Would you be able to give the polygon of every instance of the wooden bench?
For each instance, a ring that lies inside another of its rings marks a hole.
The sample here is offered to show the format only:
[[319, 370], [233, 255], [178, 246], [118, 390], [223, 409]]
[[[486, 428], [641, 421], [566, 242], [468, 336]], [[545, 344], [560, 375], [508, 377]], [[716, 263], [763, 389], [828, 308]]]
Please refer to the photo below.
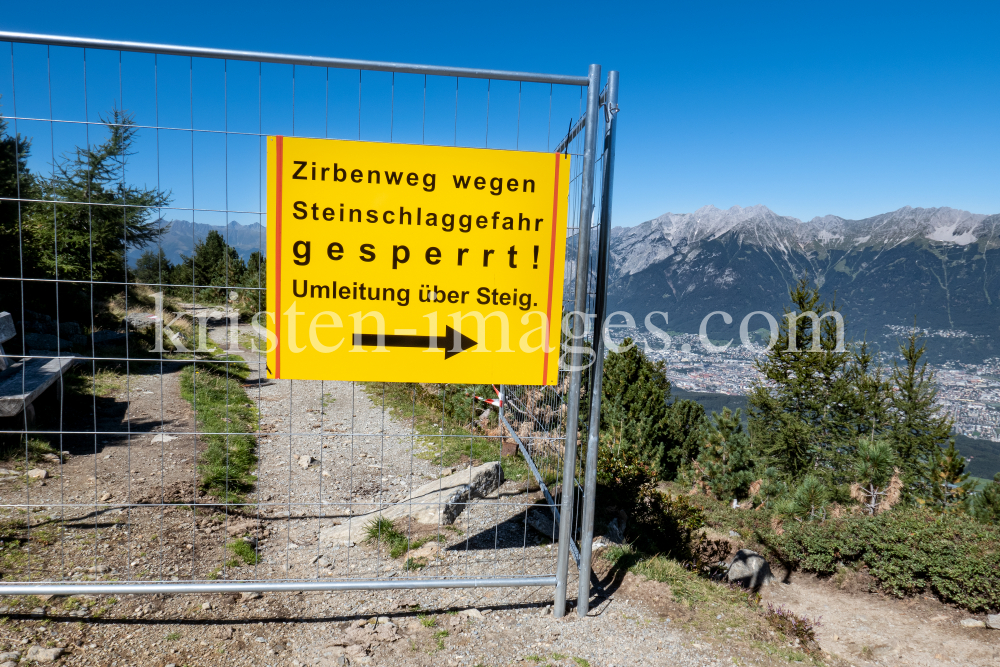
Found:
[[[34, 420], [34, 409], [31, 403], [61, 377], [75, 362], [75, 355], [69, 355], [52, 358], [27, 358], [11, 363], [11, 357], [4, 352], [2, 344], [16, 335], [12, 316], [6, 312], [0, 312], [0, 417], [14, 417], [24, 410], [29, 421]], [[44, 353], [53, 357], [55, 353]]]

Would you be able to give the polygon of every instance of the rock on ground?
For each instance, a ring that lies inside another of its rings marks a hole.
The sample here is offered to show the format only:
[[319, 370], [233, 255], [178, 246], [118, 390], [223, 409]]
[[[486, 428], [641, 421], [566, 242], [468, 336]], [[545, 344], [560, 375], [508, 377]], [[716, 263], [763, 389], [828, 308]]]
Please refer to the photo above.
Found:
[[767, 561], [760, 554], [748, 549], [741, 549], [735, 555], [730, 564], [727, 576], [727, 580], [731, 583], [736, 583], [748, 588], [755, 589], [772, 582], [774, 578]]
[[33, 660], [39, 662], [55, 662], [63, 652], [63, 648], [44, 648], [36, 646], [32, 646], [28, 651], [26, 655], [26, 660], [30, 661]]
[[503, 471], [499, 462], [492, 462], [460, 471], [426, 484], [414, 490], [405, 501], [385, 506], [378, 510], [353, 517], [339, 525], [322, 528], [319, 541], [324, 545], [341, 545], [362, 540], [365, 524], [378, 516], [393, 521], [407, 516], [418, 522], [429, 525], [451, 525], [472, 499], [485, 497], [496, 490], [504, 482]]

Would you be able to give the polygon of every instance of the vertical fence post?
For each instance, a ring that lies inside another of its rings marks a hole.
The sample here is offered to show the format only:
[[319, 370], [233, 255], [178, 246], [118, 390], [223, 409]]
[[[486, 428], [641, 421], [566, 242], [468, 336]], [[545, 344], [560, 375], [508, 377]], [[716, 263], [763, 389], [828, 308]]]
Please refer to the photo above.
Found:
[[596, 356], [592, 374], [588, 439], [586, 453], [583, 512], [581, 523], [580, 566], [577, 612], [580, 617], [585, 617], [589, 610], [590, 584], [594, 523], [603, 369], [604, 347], [603, 341], [609, 244], [616, 130], [618, 87], [618, 71], [610, 71], [605, 96], [606, 116], [607, 120], [604, 145], [602, 195], [600, 218], [595, 304], [596, 326], [594, 345]]
[[[577, 256], [574, 309], [576, 313], [573, 325], [574, 337], [578, 343], [586, 334], [587, 322], [586, 313], [589, 270], [590, 229], [593, 212], [593, 192], [601, 71], [600, 65], [592, 64], [589, 69], [588, 78], [587, 104], [585, 118], [585, 140], [581, 181], [581, 196], [580, 215], [577, 242]], [[557, 581], [553, 611], [554, 617], [561, 617], [565, 615], [569, 563], [569, 544], [572, 537], [572, 529], [575, 491], [576, 453], [579, 422], [579, 408], [582, 371], [580, 351], [574, 351], [571, 355], [569, 398], [566, 421], [566, 441], [562, 482], [561, 516], [557, 560]]]

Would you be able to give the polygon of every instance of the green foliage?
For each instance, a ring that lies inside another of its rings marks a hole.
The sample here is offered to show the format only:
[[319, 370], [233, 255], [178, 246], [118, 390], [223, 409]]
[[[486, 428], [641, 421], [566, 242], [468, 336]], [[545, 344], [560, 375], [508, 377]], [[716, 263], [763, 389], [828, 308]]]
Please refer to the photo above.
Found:
[[692, 535], [705, 524], [702, 511], [691, 504], [686, 496], [672, 497], [656, 489], [656, 478], [651, 466], [640, 459], [634, 450], [614, 446], [604, 441], [599, 451], [597, 504], [603, 513], [622, 511], [628, 516], [629, 536], [639, 549], [653, 553], [660, 553], [678, 558], [689, 558]]
[[[829, 306], [821, 302], [818, 288], [811, 288], [804, 278], [791, 290], [790, 297], [794, 308], [785, 310], [786, 316], [781, 320], [776, 344], [764, 359], [755, 363], [762, 378], [753, 388], [748, 398], [750, 429], [759, 444], [781, 470], [795, 478], [816, 467], [828, 467], [837, 450], [834, 436], [838, 431], [840, 397], [845, 394], [845, 369], [851, 357], [838, 337], [835, 318], [826, 315], [836, 313], [836, 303]], [[794, 326], [790, 326], [789, 314], [798, 314]], [[803, 313], [814, 313], [818, 320], [808, 316]]]
[[697, 460], [704, 480], [716, 497], [725, 500], [733, 498], [741, 500], [748, 496], [750, 487], [758, 477], [756, 469], [757, 465], [750, 440], [742, 425], [740, 409], [734, 413], [725, 407], [722, 413], [713, 413], [712, 420]]
[[602, 383], [601, 422], [603, 432], [611, 433], [616, 446], [635, 450], [641, 458], [663, 476], [671, 476], [666, 455], [670, 449], [668, 407], [670, 384], [666, 377], [664, 361], [651, 362], [631, 339], [625, 339], [622, 352], [608, 354], [604, 364], [604, 375]]
[[209, 434], [200, 436], [206, 444], [199, 461], [200, 484], [206, 491], [228, 502], [240, 502], [253, 487], [257, 479], [250, 474], [257, 464], [255, 429], [257, 422], [257, 410], [242, 386], [250, 370], [243, 363], [232, 363], [242, 361], [240, 357], [230, 355], [221, 360], [229, 363], [202, 362], [187, 365], [182, 371], [179, 379], [181, 396], [195, 407], [200, 430]]
[[[951, 436], [953, 421], [947, 413], [942, 414], [940, 407], [935, 405], [937, 393], [935, 375], [922, 360], [925, 353], [925, 345], [918, 343], [917, 334], [911, 334], [905, 344], [900, 345], [903, 363], [894, 363], [892, 380], [899, 390], [893, 393], [892, 402], [895, 423], [891, 436], [903, 474], [904, 492], [907, 496], [927, 499], [932, 497], [937, 501], [943, 501], [940, 493], [932, 488], [939, 486], [942, 461], [940, 456], [942, 448], [953, 446], [954, 440]], [[955, 466], [949, 455], [947, 464]]]
[[830, 491], [818, 476], [809, 474], [805, 476], [785, 503], [781, 508], [786, 514], [802, 520], [812, 521], [826, 518], [826, 507], [830, 500]]
[[249, 565], [256, 565], [263, 559], [251, 544], [245, 540], [239, 539], [231, 542], [227, 544], [227, 548], [237, 556], [245, 563]]
[[692, 400], [683, 399], [674, 401], [670, 406], [668, 417], [668, 436], [671, 443], [670, 448], [666, 454], [667, 467], [668, 471], [676, 471], [688, 466], [698, 457], [701, 444], [705, 436], [707, 422], [704, 406]]
[[1000, 473], [996, 473], [992, 481], [984, 486], [979, 493], [968, 498], [969, 513], [981, 522], [996, 525], [1000, 524]]
[[601, 431], [610, 435], [615, 445], [636, 451], [641, 459], [653, 467], [660, 479], [673, 479], [681, 466], [695, 458], [704, 420], [704, 410], [689, 401], [678, 401], [672, 408], [669, 404], [670, 388], [663, 361], [651, 362], [631, 339], [625, 339], [622, 352], [608, 354], [604, 364], [604, 375], [602, 383]]
[[995, 574], [1000, 565], [1000, 529], [979, 523], [967, 515], [956, 513], [936, 514], [930, 511], [910, 506], [903, 506], [873, 515], [860, 514], [828, 519], [822, 522], [786, 522], [780, 535], [770, 526], [771, 517], [768, 512], [732, 513], [733, 526], [754, 536], [778, 562], [797, 564], [802, 569], [832, 576], [841, 567], [864, 568], [884, 592], [901, 597], [930, 590], [945, 602], [954, 603], [973, 612], [1000, 609], [1000, 583]]
[[602, 506], [610, 506], [628, 512], [634, 511], [640, 501], [645, 488], [654, 483], [656, 478], [655, 472], [649, 464], [642, 460], [634, 450], [612, 445], [605, 439], [599, 447], [597, 479]]
[[969, 473], [964, 472], [966, 461], [956, 449], [952, 440], [946, 450], [936, 446], [932, 451], [932, 457], [929, 476], [931, 485], [928, 503], [938, 511], [948, 512], [964, 509], [966, 499], [975, 483], [969, 480]]
[[172, 274], [174, 267], [167, 257], [162, 248], [158, 248], [156, 252], [149, 250], [144, 251], [136, 261], [133, 271], [133, 277], [137, 283], [155, 285], [162, 283], [168, 283], [172, 281]]
[[[21, 222], [22, 205], [17, 202], [18, 198], [36, 198], [38, 194], [38, 186], [35, 178], [28, 168], [27, 162], [31, 151], [31, 140], [20, 135], [14, 136], [10, 134], [7, 121], [0, 115], [0, 274], [9, 277], [20, 276], [20, 251], [21, 239], [24, 232]], [[9, 285], [3, 284], [10, 281], [0, 281], [0, 299], [7, 290], [13, 289], [14, 283]]]
[[159, 238], [162, 232], [152, 217], [155, 209], [170, 204], [170, 192], [126, 184], [126, 164], [134, 154], [137, 129], [131, 112], [115, 108], [106, 116], [100, 117], [106, 132], [104, 139], [90, 146], [79, 147], [56, 161], [52, 178], [39, 180], [43, 198], [68, 202], [87, 202], [103, 205], [65, 204], [39, 206], [31, 210], [26, 223], [25, 251], [39, 276], [51, 276], [57, 273], [56, 260], [58, 256], [58, 276], [62, 279], [78, 280], [121, 281], [125, 276], [125, 252], [127, 248], [140, 248]]
[[[429, 540], [424, 539], [411, 543], [407, 536], [396, 528], [391, 520], [379, 515], [365, 524], [364, 528], [365, 542], [375, 545], [381, 544], [387, 547], [392, 558], [399, 558], [412, 548], [417, 548]], [[406, 570], [412, 569], [411, 565], [418, 567], [427, 563], [421, 564], [410, 557], [405, 565]]]
[[855, 479], [863, 498], [862, 502], [869, 515], [874, 514], [887, 493], [894, 470], [895, 457], [891, 447], [887, 441], [862, 439], [858, 444], [854, 466]]

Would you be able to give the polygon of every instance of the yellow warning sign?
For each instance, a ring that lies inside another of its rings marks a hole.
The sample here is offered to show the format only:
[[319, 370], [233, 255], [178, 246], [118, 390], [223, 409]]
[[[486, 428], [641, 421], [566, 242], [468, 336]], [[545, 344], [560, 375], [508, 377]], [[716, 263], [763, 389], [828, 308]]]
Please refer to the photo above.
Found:
[[553, 385], [557, 383], [570, 157], [560, 154], [298, 138], [275, 136], [268, 138], [267, 303], [269, 313], [267, 371], [270, 378]]

